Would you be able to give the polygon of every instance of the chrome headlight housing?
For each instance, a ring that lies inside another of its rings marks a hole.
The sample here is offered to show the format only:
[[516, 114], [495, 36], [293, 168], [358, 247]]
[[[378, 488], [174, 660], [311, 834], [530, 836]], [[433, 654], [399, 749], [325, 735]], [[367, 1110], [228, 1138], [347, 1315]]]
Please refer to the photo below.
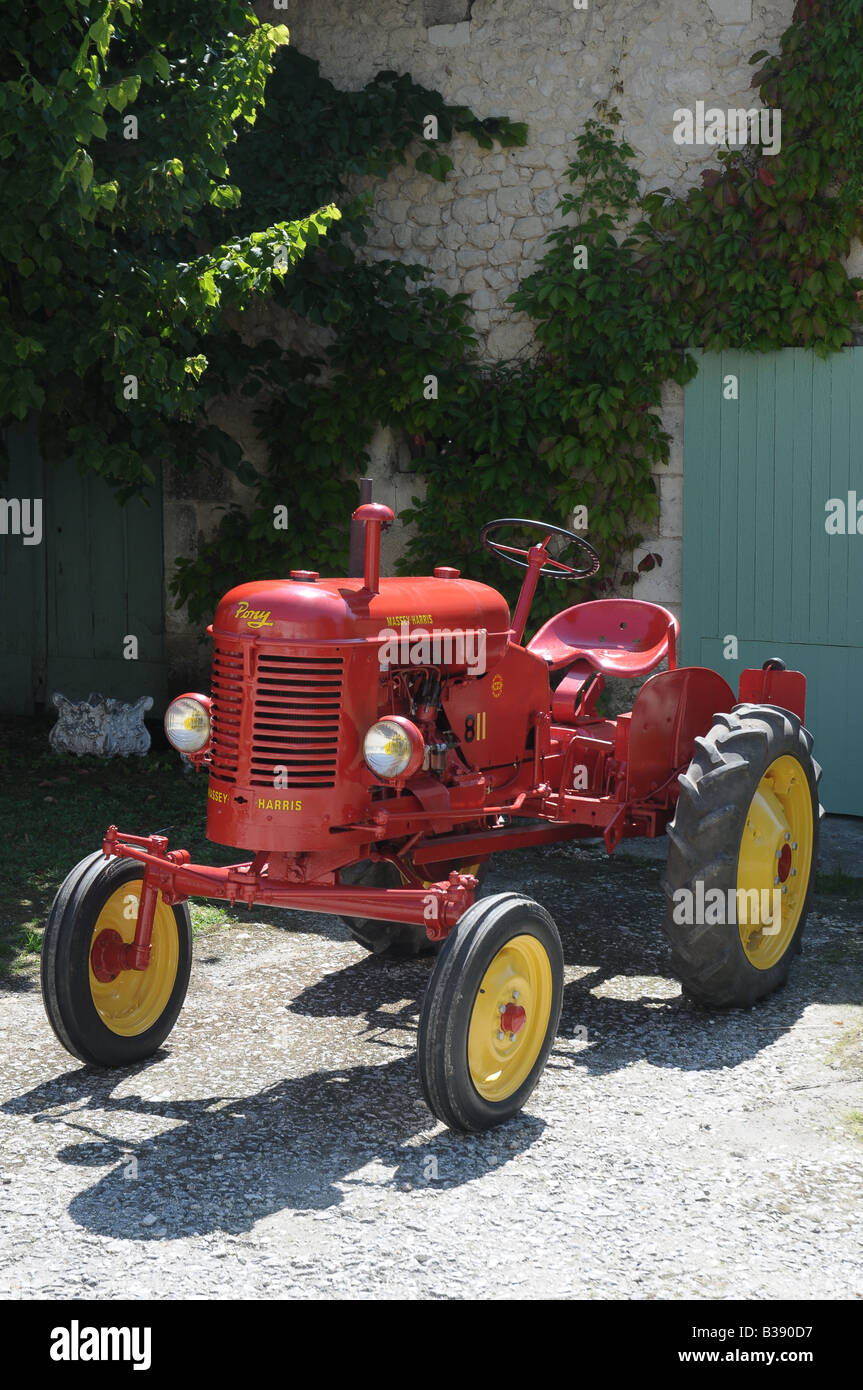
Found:
[[394, 780], [412, 775], [422, 764], [425, 746], [422, 734], [415, 724], [402, 716], [388, 716], [372, 725], [366, 733], [363, 745], [363, 754], [366, 764], [375, 775], [386, 780]]
[[209, 743], [211, 735], [210, 698], [199, 694], [185, 694], [170, 702], [164, 717], [164, 726], [167, 739], [177, 751], [189, 755], [200, 753]]

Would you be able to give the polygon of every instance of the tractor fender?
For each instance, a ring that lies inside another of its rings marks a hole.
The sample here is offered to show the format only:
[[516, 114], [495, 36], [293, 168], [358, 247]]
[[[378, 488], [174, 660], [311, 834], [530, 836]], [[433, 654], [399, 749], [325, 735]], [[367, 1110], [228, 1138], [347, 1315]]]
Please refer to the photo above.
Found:
[[729, 712], [737, 701], [729, 684], [712, 669], [699, 667], [684, 667], [658, 673], [648, 679], [638, 692], [631, 712], [627, 756], [627, 801], [638, 801], [647, 797], [667, 780], [675, 769], [687, 765], [691, 759], [695, 737], [706, 734], [712, 726], [716, 712]]
[[766, 704], [789, 710], [799, 718], [801, 723], [805, 722], [806, 678], [802, 672], [785, 668], [784, 663], [775, 658], [764, 663], [762, 668], [747, 668], [741, 672], [739, 684], [739, 702], [747, 704]]

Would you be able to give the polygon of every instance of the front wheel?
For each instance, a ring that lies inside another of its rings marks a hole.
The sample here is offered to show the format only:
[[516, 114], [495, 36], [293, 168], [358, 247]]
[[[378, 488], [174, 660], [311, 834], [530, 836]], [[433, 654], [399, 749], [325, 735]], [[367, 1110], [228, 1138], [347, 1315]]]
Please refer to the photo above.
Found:
[[811, 755], [812, 737], [793, 713], [771, 705], [740, 705], [720, 715], [707, 736], [698, 739], [688, 772], [682, 776], [675, 816], [668, 829], [671, 844], [664, 887], [667, 899], [664, 930], [672, 945], [672, 968], [689, 996], [712, 1007], [750, 1006], [785, 983], [794, 955], [799, 952], [812, 890], [817, 854], [819, 821], [818, 782], [822, 771]]
[[537, 902], [513, 893], [502, 893], [473, 903], [445, 941], [427, 987], [418, 1030], [418, 1067], [424, 1095], [433, 1113], [451, 1128], [465, 1132], [481, 1132], [513, 1116], [522, 1108], [539, 1080], [554, 1041], [562, 1005], [564, 956], [554, 920]]
[[98, 852], [81, 861], [66, 877], [53, 903], [44, 933], [41, 972], [43, 1001], [50, 1024], [62, 1045], [81, 1061], [105, 1067], [118, 1067], [141, 1061], [156, 1052], [173, 1027], [187, 992], [192, 955], [191, 922], [187, 904], [169, 906], [157, 895], [149, 962], [144, 971], [124, 970], [112, 975], [103, 963], [102, 943], [120, 938], [127, 943], [133, 941], [143, 880], [141, 865], [125, 859], [107, 860]]

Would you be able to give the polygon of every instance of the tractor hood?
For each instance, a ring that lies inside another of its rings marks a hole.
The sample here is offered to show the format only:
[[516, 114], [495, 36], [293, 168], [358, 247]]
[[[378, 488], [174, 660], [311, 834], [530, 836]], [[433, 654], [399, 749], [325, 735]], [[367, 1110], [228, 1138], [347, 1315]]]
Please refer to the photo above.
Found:
[[455, 570], [444, 570], [433, 577], [381, 578], [379, 592], [369, 592], [362, 579], [320, 579], [304, 571], [294, 571], [288, 580], [261, 580], [240, 585], [227, 593], [218, 606], [212, 630], [214, 636], [241, 638], [261, 643], [289, 643], [295, 646], [337, 645], [382, 642], [389, 634], [405, 632], [486, 632], [486, 661], [492, 666], [504, 655], [510, 626], [509, 608], [502, 596], [488, 585], [458, 577]]

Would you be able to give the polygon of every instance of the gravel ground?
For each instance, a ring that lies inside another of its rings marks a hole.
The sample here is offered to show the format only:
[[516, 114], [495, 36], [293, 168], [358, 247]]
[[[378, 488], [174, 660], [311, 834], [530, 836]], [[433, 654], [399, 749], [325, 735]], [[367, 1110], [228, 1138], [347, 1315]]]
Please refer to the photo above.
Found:
[[562, 932], [567, 983], [560, 1035], [543, 1079], [520, 1118], [484, 1137], [457, 1137], [435, 1122], [421, 1099], [413, 1053], [417, 1016], [430, 965], [368, 958], [333, 919], [256, 913], [198, 937], [190, 993], [177, 1027], [158, 1059], [124, 1073], [101, 1073], [73, 1062], [52, 1038], [33, 980], [3, 991], [0, 1025], [0, 1297], [170, 1298], [293, 1297], [863, 1298], [863, 1129], [847, 1117], [863, 1105], [863, 902], [828, 896], [819, 899], [788, 988], [751, 1011], [712, 1015], [685, 1001], [668, 971], [658, 865], [645, 859], [610, 862], [594, 847], [554, 846], [497, 860], [485, 891], [519, 888], [549, 906]]

